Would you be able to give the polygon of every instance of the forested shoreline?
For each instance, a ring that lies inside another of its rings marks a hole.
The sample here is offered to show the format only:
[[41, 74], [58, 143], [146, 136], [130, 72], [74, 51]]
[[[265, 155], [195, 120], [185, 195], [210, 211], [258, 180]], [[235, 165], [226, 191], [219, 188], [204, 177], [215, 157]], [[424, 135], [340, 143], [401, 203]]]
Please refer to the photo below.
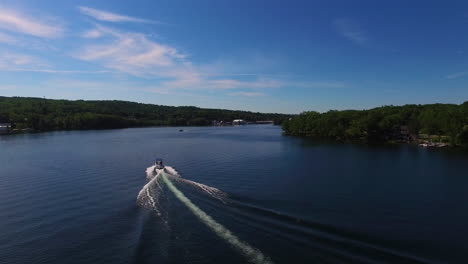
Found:
[[386, 142], [393, 141], [416, 142], [437, 140], [447, 142], [447, 144], [468, 147], [468, 101], [460, 105], [452, 104], [432, 104], [420, 105], [386, 106], [365, 110], [348, 110], [340, 111], [332, 110], [324, 113], [314, 112], [305, 112], [286, 121], [281, 124], [285, 135], [301, 136], [346, 141], [371, 141]]
[[214, 120], [221, 121], [231, 121], [235, 119], [242, 119], [250, 121], [273, 121], [276, 125], [287, 119], [292, 115], [260, 113], [241, 111], [217, 109], [206, 109], [190, 106], [183, 106], [177, 107], [111, 100], [111, 101], [59, 100], [23, 97], [0, 97], [0, 123], [11, 123], [13, 131], [36, 131], [69, 130], [102, 129], [135, 127], [152, 126], [201, 126], [212, 125]]
[[323, 113], [311, 111], [295, 115], [260, 113], [241, 111], [217, 109], [206, 109], [190, 106], [183, 106], [177, 107], [111, 100], [92, 101], [78, 100], [62, 100], [22, 97], [0, 97], [0, 123], [10, 123], [12, 131], [37, 131], [103, 129], [154, 126], [203, 126], [212, 125], [214, 120], [228, 122], [238, 118], [250, 121], [272, 121], [276, 124], [282, 124], [282, 128], [285, 135], [309, 137], [342, 141], [388, 142], [393, 141], [416, 142], [432, 140], [442, 141], [454, 146], [468, 147], [468, 101], [460, 105], [452, 104], [434, 104], [420, 105], [386, 106], [365, 110], [345, 110], [341, 111], [333, 110]]

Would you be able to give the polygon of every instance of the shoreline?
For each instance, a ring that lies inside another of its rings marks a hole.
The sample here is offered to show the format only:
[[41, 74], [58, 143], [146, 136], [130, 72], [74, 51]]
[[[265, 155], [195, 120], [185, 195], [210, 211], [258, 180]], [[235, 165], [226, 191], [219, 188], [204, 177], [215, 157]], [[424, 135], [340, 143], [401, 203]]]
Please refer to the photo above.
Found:
[[[468, 151], [468, 149], [462, 146], [458, 145], [453, 145], [448, 143], [440, 142], [430, 142], [426, 140], [414, 140], [410, 141], [392, 140], [361, 139], [337, 139], [316, 137], [303, 135], [295, 135], [287, 134], [283, 132], [283, 136], [303, 139], [307, 139], [315, 141], [315, 142], [345, 144], [368, 145], [408, 145], [424, 149], [450, 149], [457, 150]], [[426, 143], [428, 145], [422, 145]]]
[[19, 135], [28, 134], [37, 134], [51, 132], [58, 132], [81, 131], [96, 131], [117, 130], [121, 129], [142, 128], [176, 128], [199, 127], [234, 127], [243, 126], [262, 125], [281, 126], [276, 124], [254, 123], [242, 125], [224, 125], [220, 126], [206, 125], [162, 125], [138, 126], [120, 127], [114, 128], [101, 128], [79, 129], [66, 129], [44, 130], [38, 130], [28, 129], [14, 130], [8, 133], [0, 133], [0, 137], [5, 136]]

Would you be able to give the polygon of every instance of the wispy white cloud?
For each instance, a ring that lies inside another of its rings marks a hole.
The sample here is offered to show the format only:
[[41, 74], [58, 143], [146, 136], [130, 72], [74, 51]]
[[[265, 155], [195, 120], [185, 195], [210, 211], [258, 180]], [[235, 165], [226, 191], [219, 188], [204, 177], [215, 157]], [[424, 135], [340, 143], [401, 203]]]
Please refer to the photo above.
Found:
[[14, 72], [36, 72], [41, 73], [62, 74], [100, 74], [109, 73], [112, 71], [102, 70], [93, 71], [79, 70], [65, 70], [49, 69], [33, 68], [27, 69], [29, 68], [13, 68], [9, 69], [2, 69], [4, 70]]
[[0, 70], [10, 70], [14, 69], [18, 67], [33, 68], [37, 68], [46, 67], [48, 64], [42, 60], [36, 57], [24, 54], [15, 53], [7, 52], [3, 52], [1, 53], [0, 54]]
[[334, 19], [333, 24], [338, 33], [344, 37], [358, 45], [364, 45], [368, 43], [369, 42], [369, 38], [367, 34], [356, 21], [348, 19]]
[[9, 72], [35, 72], [39, 73], [62, 74], [100, 74], [109, 73], [112, 71], [106, 70], [78, 70], [56, 69], [52, 68], [50, 64], [45, 60], [38, 57], [26, 54], [19, 53], [15, 53], [2, 51], [0, 54], [0, 71]]
[[10, 31], [17, 32], [38, 37], [49, 38], [56, 38], [62, 36], [64, 29], [57, 21], [47, 21], [43, 18], [28, 16], [17, 11], [1, 8], [0, 11], [0, 28]]
[[102, 26], [98, 26], [87, 35], [95, 36], [102, 35], [111, 39], [107, 43], [93, 44], [85, 45], [83, 49], [74, 56], [79, 59], [87, 61], [100, 63], [106, 67], [112, 69], [142, 77], [143, 76], [163, 76], [168, 77], [174, 74], [176, 70], [180, 71], [180, 69], [185, 63], [183, 59], [185, 56], [179, 52], [176, 48], [149, 40], [144, 34], [131, 32], [123, 32]]
[[37, 38], [29, 36], [14, 34], [8, 34], [0, 31], [0, 43], [7, 44], [15, 47], [29, 50], [53, 51], [58, 51], [58, 48], [54, 46], [54, 44], [47, 41], [41, 38]]
[[109, 22], [127, 22], [148, 23], [161, 23], [157, 21], [156, 21], [139, 18], [122, 15], [106, 11], [95, 9], [89, 7], [81, 6], [77, 7], [80, 11], [80, 12], [97, 20]]
[[292, 82], [291, 84], [296, 87], [311, 88], [344, 88], [348, 86], [346, 83], [337, 81], [306, 81], [304, 82]]
[[246, 81], [242, 81], [231, 79], [210, 79], [200, 75], [195, 74], [190, 76], [188, 75], [181, 75], [178, 79], [169, 81], [162, 82], [160, 86], [170, 90], [182, 89], [187, 90], [224, 90], [247, 89], [259, 89], [278, 88], [283, 86], [284, 84], [277, 80], [272, 79], [256, 78], [254, 80]]
[[0, 32], [0, 43], [15, 44], [17, 43], [17, 39], [7, 34]]
[[114, 89], [117, 87], [119, 88], [123, 85], [118, 82], [113, 81], [109, 82], [95, 81], [91, 81], [71, 79], [51, 79], [53, 80], [48, 80], [44, 83], [48, 86], [53, 87], [61, 87], [69, 89], [71, 89], [75, 88], [81, 90], [95, 90], [97, 91], [102, 90], [107, 88]]
[[96, 29], [92, 29], [94, 30], [90, 30], [83, 33], [82, 36], [84, 38], [98, 38], [102, 36], [103, 35], [101, 31]]
[[236, 93], [231, 93], [228, 95], [233, 96], [239, 96], [252, 97], [256, 97], [265, 96], [265, 94], [264, 93], [256, 92], [234, 92]]
[[63, 88], [79, 90], [93, 91], [97, 92], [110, 91], [114, 92], [119, 91], [130, 91], [134, 92], [136, 91], [153, 93], [162, 94], [170, 94], [174, 91], [169, 91], [162, 88], [156, 85], [144, 83], [132, 80], [124, 80], [126, 81], [112, 79], [108, 80], [94, 81], [89, 81], [81, 79], [61, 79], [61, 77], [58, 79], [52, 79], [45, 82], [44, 86], [55, 88]]
[[463, 77], [468, 75], [468, 71], [463, 71], [465, 72], [459, 72], [447, 75], [446, 78], [449, 79], [453, 79]]
[[134, 32], [127, 32], [96, 24], [95, 28], [84, 33], [82, 37], [87, 38], [86, 44], [79, 50], [72, 53], [74, 57], [114, 71], [148, 79], [154, 80], [154, 86], [145, 88], [147, 91], [154, 90], [159, 93], [170, 93], [176, 91], [183, 91], [192, 92], [201, 90], [241, 92], [237, 95], [248, 96], [258, 96], [264, 93], [266, 89], [287, 88], [299, 87], [304, 88], [340, 88], [346, 85], [340, 82], [298, 82], [289, 78], [281, 78], [275, 75], [243, 74], [229, 73], [229, 67], [225, 67], [220, 63], [216, 63], [216, 68], [209, 65], [194, 65], [187, 56], [174, 47], [148, 38], [145, 34]]

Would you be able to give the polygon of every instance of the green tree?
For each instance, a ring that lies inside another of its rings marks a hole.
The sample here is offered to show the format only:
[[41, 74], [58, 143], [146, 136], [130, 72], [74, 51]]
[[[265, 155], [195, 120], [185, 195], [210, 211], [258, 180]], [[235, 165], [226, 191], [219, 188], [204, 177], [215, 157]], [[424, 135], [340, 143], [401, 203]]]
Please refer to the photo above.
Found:
[[468, 125], [465, 125], [461, 131], [458, 136], [458, 141], [461, 146], [465, 148], [468, 148]]

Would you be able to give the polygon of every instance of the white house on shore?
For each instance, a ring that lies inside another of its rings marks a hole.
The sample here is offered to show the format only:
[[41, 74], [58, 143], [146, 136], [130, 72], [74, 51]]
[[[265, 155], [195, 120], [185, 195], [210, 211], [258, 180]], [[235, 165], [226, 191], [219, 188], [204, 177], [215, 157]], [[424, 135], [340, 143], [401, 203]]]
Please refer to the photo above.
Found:
[[0, 134], [5, 134], [10, 132], [11, 128], [11, 123], [0, 123]]
[[232, 121], [232, 124], [235, 125], [242, 125], [246, 124], [246, 121], [242, 119], [236, 119]]

